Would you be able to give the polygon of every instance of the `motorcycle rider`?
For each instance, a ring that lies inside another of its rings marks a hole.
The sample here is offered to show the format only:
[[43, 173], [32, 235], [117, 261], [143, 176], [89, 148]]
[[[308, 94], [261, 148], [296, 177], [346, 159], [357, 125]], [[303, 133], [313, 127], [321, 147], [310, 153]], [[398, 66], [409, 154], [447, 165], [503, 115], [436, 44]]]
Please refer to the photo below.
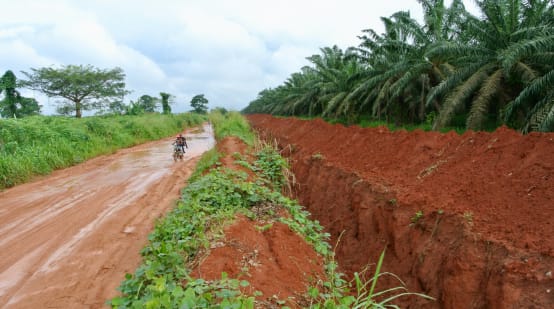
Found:
[[181, 148], [182, 152], [185, 153], [185, 147], [188, 148], [187, 141], [186, 143], [186, 138], [181, 134], [180, 134], [176, 136], [176, 139], [174, 143], [172, 143], [172, 145], [176, 145]]

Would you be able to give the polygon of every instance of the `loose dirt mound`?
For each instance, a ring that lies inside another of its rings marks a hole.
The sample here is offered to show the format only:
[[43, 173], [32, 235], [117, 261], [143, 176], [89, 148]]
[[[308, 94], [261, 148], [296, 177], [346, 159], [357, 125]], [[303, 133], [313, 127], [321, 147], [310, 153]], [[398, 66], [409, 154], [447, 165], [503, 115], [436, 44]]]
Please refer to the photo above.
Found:
[[369, 262], [374, 262], [382, 249], [387, 246], [386, 268], [406, 280], [411, 289], [423, 291], [438, 299], [431, 305], [410, 301], [405, 305], [457, 308], [480, 307], [554, 307], [554, 283], [552, 276], [554, 269], [554, 180], [554, 134], [531, 134], [524, 136], [503, 127], [493, 133], [470, 132], [460, 135], [453, 133], [390, 131], [382, 127], [371, 129], [327, 124], [321, 120], [307, 121], [274, 118], [263, 115], [249, 116], [250, 123], [266, 136], [278, 139], [284, 151], [288, 152], [293, 160], [293, 169], [300, 184], [297, 192], [301, 203], [330, 231], [335, 239], [345, 230], [339, 246], [339, 262], [348, 274], [358, 270]]
[[243, 290], [249, 295], [253, 295], [257, 291], [262, 293], [258, 298], [258, 305], [266, 304], [269, 306], [279, 300], [286, 300], [289, 306], [297, 308], [310, 285], [314, 285], [318, 280], [324, 276], [322, 267], [323, 261], [305, 241], [285, 224], [278, 222], [271, 223], [257, 222], [241, 216], [236, 222], [225, 230], [225, 240], [214, 244], [210, 254], [192, 274], [192, 276], [210, 280], [220, 279], [222, 272], [228, 273], [229, 277], [247, 281], [251, 284]]

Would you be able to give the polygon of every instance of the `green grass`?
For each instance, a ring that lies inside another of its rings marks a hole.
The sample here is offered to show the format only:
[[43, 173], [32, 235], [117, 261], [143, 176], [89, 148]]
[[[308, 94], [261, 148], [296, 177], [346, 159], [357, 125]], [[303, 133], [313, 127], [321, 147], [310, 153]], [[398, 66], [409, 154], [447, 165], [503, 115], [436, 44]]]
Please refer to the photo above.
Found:
[[234, 136], [238, 137], [246, 143], [247, 145], [252, 146], [255, 140], [255, 135], [251, 130], [249, 125], [247, 121], [240, 113], [236, 112], [229, 112], [224, 115], [218, 112], [212, 112], [209, 117], [215, 129], [214, 131], [216, 139], [220, 140], [227, 136]]
[[30, 180], [33, 176], [48, 174], [54, 170], [77, 164], [96, 156], [115, 152], [118, 149], [166, 137], [181, 131], [185, 128], [199, 124], [207, 119], [203, 116], [187, 113], [188, 114], [166, 115], [152, 114], [137, 116], [102, 116], [88, 117], [80, 119], [54, 116], [37, 116], [18, 119], [0, 119], [0, 189], [10, 187]]
[[189, 179], [189, 182], [194, 182], [206, 172], [213, 166], [217, 164], [219, 159], [220, 159], [221, 155], [215, 148], [214, 148], [210, 150], [206, 152], [205, 152], [197, 164], [196, 168], [194, 172]]
[[[405, 130], [410, 132], [416, 130], [428, 131], [432, 131], [432, 119], [424, 123], [418, 124], [404, 124], [398, 125], [382, 120], [376, 120], [371, 118], [365, 117], [361, 117], [358, 121], [354, 123], [349, 122], [345, 119], [341, 118], [321, 118], [325, 121], [331, 124], [342, 124], [346, 126], [357, 125], [363, 128], [375, 128], [380, 126], [387, 127], [391, 131]], [[466, 130], [465, 127], [465, 123], [463, 124], [453, 123], [452, 126], [443, 127], [439, 132], [444, 133], [451, 131], [453, 131], [459, 134], [463, 134]], [[310, 120], [322, 117], [293, 116], [296, 118], [303, 120]], [[493, 127], [487, 129], [488, 131], [492, 131], [495, 129]], [[282, 116], [273, 116], [279, 118], [287, 118]]]

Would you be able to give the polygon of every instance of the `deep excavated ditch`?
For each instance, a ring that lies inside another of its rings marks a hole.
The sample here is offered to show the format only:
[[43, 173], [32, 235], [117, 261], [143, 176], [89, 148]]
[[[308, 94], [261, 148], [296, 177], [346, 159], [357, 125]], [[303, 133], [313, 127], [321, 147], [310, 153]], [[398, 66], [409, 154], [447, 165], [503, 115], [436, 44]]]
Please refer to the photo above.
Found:
[[[400, 306], [411, 308], [554, 308], [554, 282], [552, 275], [554, 268], [553, 232], [554, 198], [552, 175], [554, 170], [554, 134], [534, 134], [523, 136], [504, 127], [493, 133], [469, 132], [463, 135], [405, 131], [391, 132], [384, 128], [365, 129], [328, 124], [320, 120], [310, 121], [276, 118], [265, 115], [253, 115], [248, 117], [253, 127], [266, 139], [275, 139], [285, 155], [290, 158], [297, 181], [295, 196], [332, 235], [332, 241], [337, 244], [336, 254], [343, 271], [349, 276], [376, 262], [381, 252], [386, 248], [384, 271], [394, 273], [404, 281], [410, 291], [422, 292], [437, 299], [434, 303], [415, 297], [402, 298]], [[390, 277], [380, 282], [381, 288], [399, 285]]]

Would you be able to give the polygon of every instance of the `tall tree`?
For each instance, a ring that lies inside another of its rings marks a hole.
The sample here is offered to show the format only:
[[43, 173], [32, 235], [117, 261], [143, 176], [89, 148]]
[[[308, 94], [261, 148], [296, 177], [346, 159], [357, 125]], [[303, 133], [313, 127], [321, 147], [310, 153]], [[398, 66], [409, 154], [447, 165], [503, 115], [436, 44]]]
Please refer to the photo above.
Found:
[[127, 108], [127, 106], [120, 100], [116, 100], [111, 102], [110, 102], [107, 107], [108, 112], [114, 114], [118, 115], [122, 115], [126, 112]]
[[28, 79], [22, 82], [23, 87], [39, 91], [50, 97], [60, 97], [66, 100], [63, 104], [65, 110], [75, 111], [75, 116], [79, 119], [82, 115], [82, 111], [96, 109], [114, 100], [121, 100], [124, 95], [128, 93], [125, 89], [125, 75], [122, 69], [116, 68], [109, 70], [96, 68], [90, 65], [85, 66], [81, 65], [67, 65], [57, 69], [53, 68], [43, 68], [37, 69], [31, 68], [32, 73], [22, 72]]
[[163, 114], [170, 114], [171, 112], [170, 102], [171, 94], [163, 92], [160, 92], [162, 108], [163, 110]]
[[319, 90], [318, 98], [323, 108], [323, 116], [353, 116], [357, 114], [353, 113], [353, 103], [348, 96], [353, 90], [362, 74], [364, 69], [356, 57], [352, 54], [353, 50], [349, 49], [343, 52], [340, 48], [335, 46], [331, 47], [326, 47], [321, 49], [323, 55], [314, 55], [306, 59], [314, 64], [315, 73], [317, 80], [314, 86]]
[[196, 113], [204, 114], [207, 113], [208, 107], [207, 108], [208, 101], [204, 96], [204, 94], [198, 94], [200, 95], [195, 95], [192, 99], [190, 103]]
[[151, 112], [156, 112], [157, 107], [160, 100], [159, 98], [154, 97], [145, 94], [138, 98], [137, 102], [136, 103], [144, 112], [153, 113]]
[[17, 84], [16, 76], [12, 71], [8, 70], [0, 79], [0, 95], [3, 91], [5, 95], [3, 100], [0, 101], [0, 115], [3, 117], [21, 117], [31, 115], [40, 114], [40, 106], [34, 98], [26, 98], [20, 95], [20, 93], [16, 90]]

